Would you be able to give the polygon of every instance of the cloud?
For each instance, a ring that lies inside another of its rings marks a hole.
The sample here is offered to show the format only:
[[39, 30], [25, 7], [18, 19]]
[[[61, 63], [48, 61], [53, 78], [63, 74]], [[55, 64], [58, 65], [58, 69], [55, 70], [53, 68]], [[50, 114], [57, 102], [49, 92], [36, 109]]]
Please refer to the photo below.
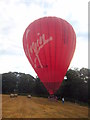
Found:
[[[0, 70], [0, 73], [11, 72], [9, 71], [15, 72], [15, 71], [19, 72], [26, 73], [33, 75], [35, 77], [36, 77], [36, 73], [35, 72], [28, 61], [26, 57], [21, 56], [17, 56], [11, 55], [13, 56], [7, 55], [0, 57], [0, 63], [0, 68], [3, 68], [1, 69]], [[3, 64], [1, 64], [1, 63], [5, 63]]]
[[81, 68], [84, 67], [88, 68], [88, 40], [85, 41], [85, 39], [84, 41], [82, 37], [78, 37], [80, 38], [77, 40], [76, 48], [73, 59], [72, 60], [70, 66], [71, 67]]

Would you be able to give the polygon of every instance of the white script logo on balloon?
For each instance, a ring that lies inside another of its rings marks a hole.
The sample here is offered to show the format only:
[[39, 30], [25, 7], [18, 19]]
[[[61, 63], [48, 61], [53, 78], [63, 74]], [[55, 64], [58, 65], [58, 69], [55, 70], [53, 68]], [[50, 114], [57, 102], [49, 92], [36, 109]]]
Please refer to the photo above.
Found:
[[[41, 69], [42, 67], [43, 69], [43, 66], [40, 60], [39, 55], [40, 50], [48, 43], [53, 40], [52, 36], [51, 36], [47, 39], [45, 39], [45, 34], [40, 35], [40, 33], [36, 33], [38, 34], [36, 35], [40, 37], [35, 41], [37, 42], [32, 42], [30, 46], [29, 47], [27, 43], [27, 50], [30, 60], [36, 69], [37, 65], [36, 64], [37, 59], [38, 61]], [[27, 37], [30, 32], [29, 28], [28, 30], [27, 28], [26, 35], [26, 40], [27, 38]], [[35, 56], [34, 61], [31, 56], [33, 56], [31, 55], [35, 54]]]

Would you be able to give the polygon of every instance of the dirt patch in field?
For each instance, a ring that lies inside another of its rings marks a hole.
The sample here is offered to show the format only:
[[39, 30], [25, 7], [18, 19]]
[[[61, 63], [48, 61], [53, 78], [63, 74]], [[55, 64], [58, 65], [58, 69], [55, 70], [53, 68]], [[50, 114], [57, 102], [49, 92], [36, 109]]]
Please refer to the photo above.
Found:
[[11, 97], [7, 95], [3, 95], [2, 98], [2, 114], [3, 118], [88, 118], [88, 107], [84, 107], [77, 104], [69, 103], [71, 102], [65, 102], [63, 105], [61, 101], [56, 102], [52, 101], [50, 101], [46, 98], [43, 98], [33, 97], [30, 99], [25, 96], [19, 96], [16, 98], [9, 98]]

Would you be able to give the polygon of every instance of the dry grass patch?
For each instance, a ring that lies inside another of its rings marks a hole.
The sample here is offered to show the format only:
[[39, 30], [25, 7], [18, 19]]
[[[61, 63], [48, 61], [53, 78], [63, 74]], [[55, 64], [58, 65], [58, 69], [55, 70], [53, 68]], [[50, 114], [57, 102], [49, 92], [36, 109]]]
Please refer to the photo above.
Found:
[[33, 97], [30, 99], [27, 98], [27, 96], [19, 96], [16, 98], [9, 98], [11, 97], [7, 95], [3, 95], [2, 100], [3, 101], [2, 104], [2, 112], [3, 118], [87, 118], [88, 116], [88, 107], [81, 106], [77, 104], [69, 103], [71, 102], [65, 102], [63, 105], [61, 101], [56, 102], [50, 101], [46, 98], [43, 98]]

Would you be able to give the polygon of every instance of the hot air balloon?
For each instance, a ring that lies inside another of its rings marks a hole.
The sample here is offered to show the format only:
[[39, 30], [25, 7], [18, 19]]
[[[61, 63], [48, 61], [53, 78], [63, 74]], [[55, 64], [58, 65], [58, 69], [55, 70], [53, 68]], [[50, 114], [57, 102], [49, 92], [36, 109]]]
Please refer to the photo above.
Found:
[[66, 21], [60, 18], [54, 17], [44, 17], [39, 19], [38, 19], [31, 23], [26, 29], [23, 36], [23, 45], [25, 53], [30, 63], [34, 69], [40, 79], [46, 88], [50, 95], [55, 93], [59, 88], [63, 80], [71, 61], [75, 50], [76, 42], [76, 36], [73, 27]]

